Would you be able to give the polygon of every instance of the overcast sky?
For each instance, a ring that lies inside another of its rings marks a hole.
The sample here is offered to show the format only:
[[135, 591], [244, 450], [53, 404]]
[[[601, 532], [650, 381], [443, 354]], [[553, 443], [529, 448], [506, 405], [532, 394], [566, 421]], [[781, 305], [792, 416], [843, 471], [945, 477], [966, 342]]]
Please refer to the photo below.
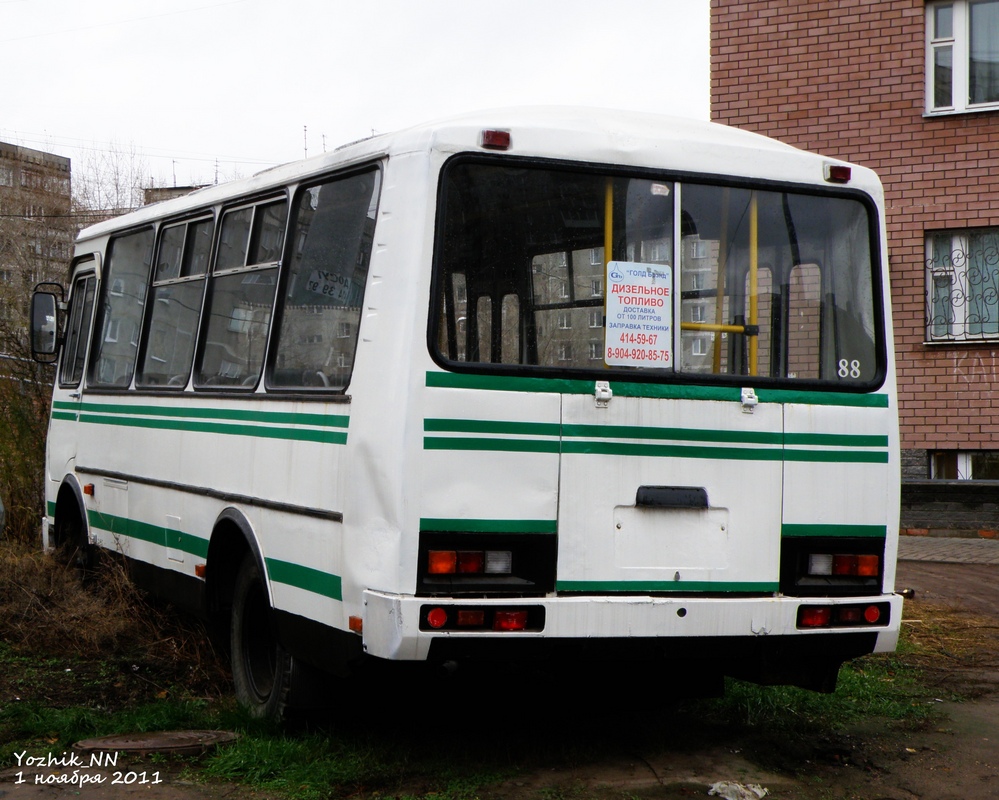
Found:
[[155, 185], [193, 185], [248, 175], [268, 166], [314, 154], [352, 140], [455, 113], [509, 105], [566, 104], [653, 111], [707, 120], [709, 112], [709, 0], [245, 0], [0, 0], [0, 140], [73, 157], [74, 171], [85, 167], [89, 152], [110, 149], [138, 152]]

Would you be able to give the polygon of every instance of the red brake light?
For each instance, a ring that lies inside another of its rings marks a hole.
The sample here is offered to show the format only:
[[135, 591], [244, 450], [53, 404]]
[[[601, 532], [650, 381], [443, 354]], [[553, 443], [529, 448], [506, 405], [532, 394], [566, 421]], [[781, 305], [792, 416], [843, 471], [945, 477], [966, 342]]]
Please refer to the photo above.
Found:
[[858, 555], [856, 559], [857, 563], [857, 570], [856, 574], [859, 576], [872, 577], [877, 577], [879, 573], [880, 560], [878, 555]]
[[854, 575], [856, 571], [856, 555], [836, 554], [833, 558], [833, 566], [832, 575]]
[[427, 570], [429, 574], [454, 574], [457, 569], [458, 555], [456, 551], [434, 550], [428, 552], [428, 565]]
[[831, 620], [831, 608], [827, 606], [802, 606], [799, 611], [799, 627], [821, 627], [828, 626]]
[[426, 619], [428, 624], [433, 628], [438, 629], [442, 628], [447, 624], [448, 616], [446, 610], [440, 607], [437, 607], [430, 610], [427, 614]]
[[458, 551], [457, 556], [457, 573], [480, 573], [484, 572], [485, 555], [483, 551]]
[[863, 619], [863, 614], [862, 609], [856, 606], [848, 606], [837, 609], [837, 623], [844, 625], [854, 625], [861, 624]]
[[496, 611], [494, 616], [493, 629], [499, 631], [505, 631], [524, 630], [527, 625], [528, 613], [525, 609], [524, 611]]
[[457, 625], [460, 627], [483, 627], [485, 620], [485, 614], [484, 610], [478, 609], [462, 609], [457, 612]]

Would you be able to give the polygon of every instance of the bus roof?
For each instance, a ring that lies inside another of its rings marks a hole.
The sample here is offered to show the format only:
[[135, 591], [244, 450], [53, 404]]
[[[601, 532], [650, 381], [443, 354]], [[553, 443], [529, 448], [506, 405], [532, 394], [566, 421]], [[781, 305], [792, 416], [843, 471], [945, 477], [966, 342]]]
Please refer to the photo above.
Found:
[[[210, 207], [235, 197], [257, 194], [316, 175], [388, 156], [435, 150], [447, 155], [460, 152], [484, 152], [479, 139], [483, 130], [510, 131], [510, 144], [505, 154], [630, 167], [654, 168], [693, 174], [714, 175], [818, 185], [823, 184], [823, 165], [848, 163], [810, 153], [758, 134], [706, 121], [639, 112], [581, 107], [525, 107], [471, 112], [352, 142], [320, 155], [267, 169], [254, 176], [197, 190], [185, 196], [159, 202], [84, 229], [79, 238], [85, 240], [166, 217]], [[881, 185], [872, 171], [853, 165], [850, 185], [881, 197]]]

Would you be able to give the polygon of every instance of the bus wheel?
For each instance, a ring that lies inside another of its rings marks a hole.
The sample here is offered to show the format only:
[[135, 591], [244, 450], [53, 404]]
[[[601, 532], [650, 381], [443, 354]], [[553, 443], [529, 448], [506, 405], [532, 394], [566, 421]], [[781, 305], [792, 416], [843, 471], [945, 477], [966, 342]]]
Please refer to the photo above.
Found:
[[67, 504], [64, 507], [57, 509], [53, 534], [53, 541], [55, 548], [55, 557], [59, 562], [76, 570], [80, 577], [86, 578], [96, 565], [97, 557], [95, 549], [87, 540], [83, 525], [78, 513]]
[[255, 718], [281, 719], [286, 708], [292, 673], [292, 659], [273, 635], [270, 618], [270, 607], [262, 576], [253, 555], [248, 554], [241, 565], [236, 580], [233, 598], [231, 622], [231, 657], [234, 686], [238, 702]]

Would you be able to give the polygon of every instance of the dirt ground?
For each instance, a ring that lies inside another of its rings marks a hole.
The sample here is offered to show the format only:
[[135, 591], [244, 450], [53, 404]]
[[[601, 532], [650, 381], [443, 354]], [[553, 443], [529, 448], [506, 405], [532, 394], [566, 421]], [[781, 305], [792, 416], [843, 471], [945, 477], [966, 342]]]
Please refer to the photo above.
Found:
[[[591, 764], [553, 765], [523, 774], [483, 791], [481, 800], [562, 800], [648, 798], [667, 800], [708, 796], [708, 787], [724, 780], [741, 787], [756, 784], [767, 789], [769, 797], [782, 800], [993, 800], [999, 796], [999, 566], [900, 562], [897, 588], [913, 588], [916, 599], [907, 602], [904, 625], [924, 626], [923, 614], [941, 607], [957, 611], [949, 619], [961, 621], [963, 615], [974, 615], [976, 646], [955, 648], [924, 668], [932, 686], [939, 686], [941, 698], [930, 700], [940, 715], [919, 730], [878, 720], [860, 722], [843, 731], [789, 742], [700, 727], [695, 720], [610, 705], [580, 709], [569, 718], [559, 716], [565, 709], [552, 710], [553, 727], [569, 737], [607, 736], [606, 756]], [[72, 773], [72, 769], [49, 766], [17, 767], [0, 772], [1, 800], [47, 798], [105, 798], [109, 800], [143, 797], [152, 800], [216, 800], [220, 798], [265, 797], [236, 786], [191, 784], [167, 768], [154, 777], [155, 765], [140, 760], [117, 766], [123, 777], [135, 773], [132, 784], [112, 784], [115, 770], [85, 769], [90, 779], [105, 779], [85, 786], [54, 783], [34, 784], [34, 777]], [[663, 748], [662, 726], [677, 726]], [[402, 787], [400, 794], [420, 794], [419, 787]], [[946, 701], [955, 694], [971, 698], [960, 703]], [[474, 738], [474, 726], [464, 733]]]

